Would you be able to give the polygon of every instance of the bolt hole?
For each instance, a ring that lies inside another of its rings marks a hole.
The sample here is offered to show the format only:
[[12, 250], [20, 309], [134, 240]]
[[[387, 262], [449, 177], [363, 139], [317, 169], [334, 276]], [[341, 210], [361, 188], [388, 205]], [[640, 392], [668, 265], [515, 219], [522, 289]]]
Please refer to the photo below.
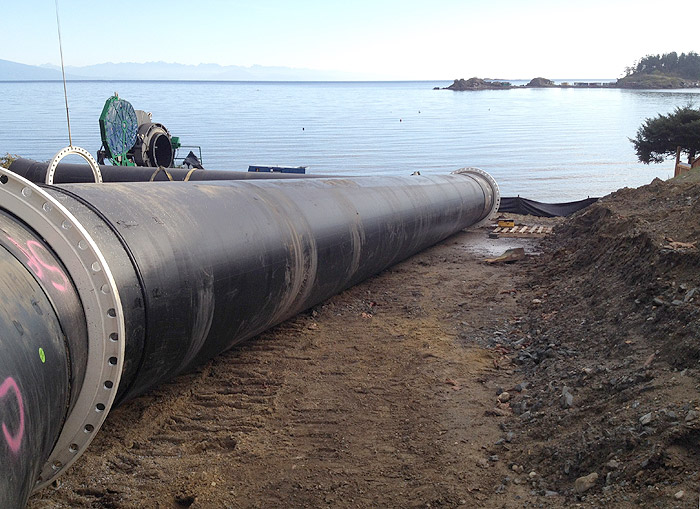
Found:
[[7, 175], [1, 175], [0, 178], [0, 183], [5, 184], [9, 181], [9, 177], [8, 179]]
[[30, 188], [26, 187], [22, 189], [21, 193], [24, 197], [28, 197], [31, 196], [32, 192], [32, 191]]
[[103, 412], [105, 409], [105, 405], [101, 403], [98, 403], [96, 406], [96, 410], [99, 412]]
[[62, 468], [63, 464], [59, 461], [57, 460], [52, 463], [52, 468], [55, 470]]
[[115, 366], [116, 366], [117, 362], [117, 357], [110, 357], [108, 361], [110, 365]]
[[108, 316], [112, 317], [116, 317], [116, 310], [113, 308], [109, 308], [107, 312]]
[[86, 424], [84, 427], [84, 431], [87, 433], [92, 433], [94, 430], [94, 426], [90, 424]]
[[114, 385], [112, 381], [108, 380], [104, 382], [104, 385], [105, 389], [112, 389]]
[[71, 444], [69, 447], [69, 452], [74, 453], [75, 453], [78, 451], [79, 447], [77, 444]]
[[42, 205], [42, 209], [46, 212], [51, 212], [52, 208], [52, 205], [49, 203], [47, 202]]
[[112, 342], [116, 342], [118, 339], [118, 334], [115, 332], [114, 332], [110, 334], [109, 338]]

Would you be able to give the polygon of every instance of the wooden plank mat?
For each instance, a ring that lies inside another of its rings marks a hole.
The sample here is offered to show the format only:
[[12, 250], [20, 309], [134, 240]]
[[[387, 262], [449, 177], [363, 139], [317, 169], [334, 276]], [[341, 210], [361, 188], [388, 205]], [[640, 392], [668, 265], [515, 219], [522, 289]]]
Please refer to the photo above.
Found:
[[529, 226], [531, 225], [518, 225], [514, 227], [496, 227], [490, 234], [490, 236], [497, 237], [508, 237], [531, 238], [541, 238], [551, 233], [553, 227], [537, 225]]

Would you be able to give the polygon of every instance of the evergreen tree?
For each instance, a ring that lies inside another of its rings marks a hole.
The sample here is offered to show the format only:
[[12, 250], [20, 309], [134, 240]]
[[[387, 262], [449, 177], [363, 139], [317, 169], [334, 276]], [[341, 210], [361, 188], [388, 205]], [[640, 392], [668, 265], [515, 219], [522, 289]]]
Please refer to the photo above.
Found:
[[655, 118], [647, 118], [643, 124], [638, 130], [635, 138], [630, 140], [634, 145], [639, 161], [648, 164], [652, 162], [661, 164], [667, 156], [675, 156], [677, 147], [681, 147], [681, 153], [688, 155], [688, 163], [692, 162], [700, 151], [700, 111], [687, 106], [682, 108], [677, 107], [674, 112], [667, 115], [662, 114]]
[[625, 69], [626, 75], [659, 73], [694, 80], [700, 79], [700, 56], [696, 52], [682, 53], [679, 56], [676, 52], [673, 52], [661, 55], [648, 55], [639, 60], [636, 64]]

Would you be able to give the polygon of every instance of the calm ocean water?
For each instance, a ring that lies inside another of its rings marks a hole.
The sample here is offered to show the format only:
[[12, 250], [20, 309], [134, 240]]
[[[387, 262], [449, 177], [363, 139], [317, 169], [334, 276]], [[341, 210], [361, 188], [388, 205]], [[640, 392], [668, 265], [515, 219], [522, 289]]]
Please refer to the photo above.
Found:
[[[98, 119], [106, 99], [115, 92], [138, 108], [152, 112], [154, 121], [162, 123], [186, 145], [201, 145], [205, 168], [244, 171], [249, 164], [308, 166], [312, 173], [344, 174], [408, 175], [418, 170], [425, 174], [446, 173], [465, 166], [477, 166], [493, 174], [506, 196], [519, 195], [542, 201], [565, 201], [604, 195], [622, 187], [635, 187], [650, 182], [654, 177], [667, 178], [672, 175], [673, 162], [649, 166], [638, 163], [629, 137], [633, 137], [644, 119], [700, 100], [700, 91], [637, 91], [610, 89], [517, 89], [505, 91], [456, 92], [431, 89], [449, 82], [291, 83], [247, 82], [68, 82], [73, 142], [95, 153], [100, 146]], [[45, 161], [68, 143], [62, 84], [58, 82], [1, 82], [0, 87], [0, 155], [7, 152]]]

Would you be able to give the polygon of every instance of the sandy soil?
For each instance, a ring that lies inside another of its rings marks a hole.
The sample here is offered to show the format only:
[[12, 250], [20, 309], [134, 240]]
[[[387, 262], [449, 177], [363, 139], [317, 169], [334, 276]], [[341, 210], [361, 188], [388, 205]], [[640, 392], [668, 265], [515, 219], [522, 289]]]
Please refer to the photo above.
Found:
[[[113, 411], [87, 453], [58, 482], [31, 498], [29, 508], [368, 507], [696, 507], [700, 466], [699, 344], [700, 256], [692, 243], [700, 231], [700, 186], [689, 180], [675, 183], [656, 182], [638, 191], [620, 191], [563, 223], [545, 242], [515, 239], [488, 239], [486, 230], [464, 232], [339, 295], [201, 367]], [[490, 265], [482, 260], [521, 245], [530, 256], [511, 265]]]

